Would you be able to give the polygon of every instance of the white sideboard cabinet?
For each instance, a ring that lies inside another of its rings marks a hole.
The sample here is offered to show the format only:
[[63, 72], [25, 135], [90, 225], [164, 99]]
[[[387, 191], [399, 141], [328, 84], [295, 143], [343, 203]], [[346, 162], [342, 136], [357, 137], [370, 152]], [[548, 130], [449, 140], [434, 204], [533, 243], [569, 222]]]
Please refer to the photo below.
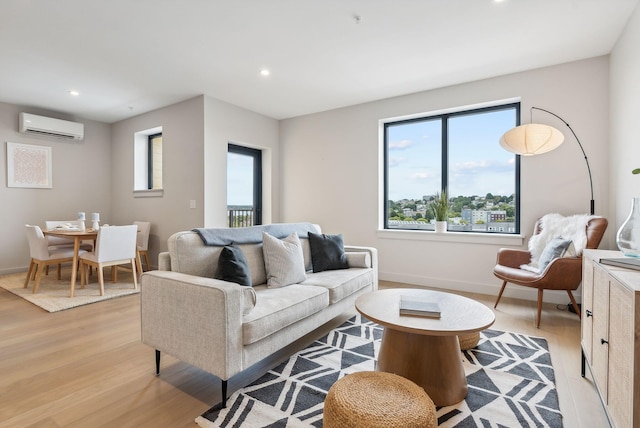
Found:
[[583, 258], [582, 305], [581, 313], [582, 377], [588, 365], [612, 426], [616, 428], [640, 427], [640, 271], [621, 268], [600, 263], [600, 259], [624, 257], [619, 251], [597, 250], [585, 250]]

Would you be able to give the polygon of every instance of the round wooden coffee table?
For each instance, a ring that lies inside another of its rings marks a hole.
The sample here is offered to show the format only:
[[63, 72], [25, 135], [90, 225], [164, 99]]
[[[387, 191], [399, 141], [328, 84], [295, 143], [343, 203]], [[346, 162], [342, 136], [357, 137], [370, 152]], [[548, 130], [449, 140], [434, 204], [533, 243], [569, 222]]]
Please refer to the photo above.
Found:
[[[495, 320], [495, 315], [492, 310], [480, 303], [468, 298], [450, 293], [418, 289], [385, 289], [361, 295], [356, 301], [355, 307], [363, 316], [383, 326], [384, 330], [376, 370], [398, 374], [413, 381], [425, 390], [437, 406], [446, 406], [461, 402], [467, 395], [467, 385], [457, 336], [481, 331], [491, 326]], [[400, 296], [407, 296], [439, 303], [441, 311], [441, 319], [418, 316], [399, 315]]]

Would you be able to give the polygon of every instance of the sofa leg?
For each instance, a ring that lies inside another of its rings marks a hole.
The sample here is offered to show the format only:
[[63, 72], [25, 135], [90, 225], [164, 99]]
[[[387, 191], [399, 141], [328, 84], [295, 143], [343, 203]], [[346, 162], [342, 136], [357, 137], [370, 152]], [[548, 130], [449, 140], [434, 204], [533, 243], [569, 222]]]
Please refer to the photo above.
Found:
[[161, 351], [160, 351], [156, 349], [155, 352], [156, 370], [156, 376], [158, 376], [160, 372], [160, 365], [161, 355]]
[[227, 396], [227, 380], [222, 380], [221, 386], [222, 398], [221, 404], [222, 408], [226, 408]]

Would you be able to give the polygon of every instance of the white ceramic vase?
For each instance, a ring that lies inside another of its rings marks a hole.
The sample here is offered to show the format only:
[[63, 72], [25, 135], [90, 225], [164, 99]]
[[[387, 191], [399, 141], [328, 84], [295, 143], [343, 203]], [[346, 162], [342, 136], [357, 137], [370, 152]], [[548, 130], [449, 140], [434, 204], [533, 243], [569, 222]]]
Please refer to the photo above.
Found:
[[435, 232], [438, 233], [443, 233], [447, 231], [447, 221], [436, 221], [435, 224]]
[[617, 232], [616, 241], [618, 248], [625, 256], [640, 257], [640, 198], [633, 198], [631, 208], [630, 214]]

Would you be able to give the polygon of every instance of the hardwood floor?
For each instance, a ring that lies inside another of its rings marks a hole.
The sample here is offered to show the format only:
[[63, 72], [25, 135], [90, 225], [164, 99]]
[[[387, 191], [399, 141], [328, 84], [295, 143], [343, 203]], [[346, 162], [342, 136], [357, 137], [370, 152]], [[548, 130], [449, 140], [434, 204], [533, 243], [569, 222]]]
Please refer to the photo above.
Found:
[[[218, 378], [163, 354], [161, 376], [154, 376], [154, 351], [140, 342], [140, 315], [138, 295], [123, 297], [56, 313], [49, 313], [0, 288], [0, 427], [195, 427], [194, 419], [220, 400], [220, 383]], [[565, 427], [608, 427], [607, 420], [589, 374], [583, 379], [580, 375], [580, 324], [577, 315], [555, 309], [555, 305], [545, 305], [540, 329], [535, 329], [535, 302], [503, 298], [496, 312], [496, 322], [492, 328], [519, 332], [547, 338], [557, 379], [557, 386]], [[341, 322], [351, 314], [347, 313], [315, 333], [297, 342], [255, 369], [229, 382], [230, 392], [260, 376], [264, 370]], [[496, 296], [464, 294], [492, 307]], [[381, 281], [380, 288], [408, 286], [402, 284]]]

